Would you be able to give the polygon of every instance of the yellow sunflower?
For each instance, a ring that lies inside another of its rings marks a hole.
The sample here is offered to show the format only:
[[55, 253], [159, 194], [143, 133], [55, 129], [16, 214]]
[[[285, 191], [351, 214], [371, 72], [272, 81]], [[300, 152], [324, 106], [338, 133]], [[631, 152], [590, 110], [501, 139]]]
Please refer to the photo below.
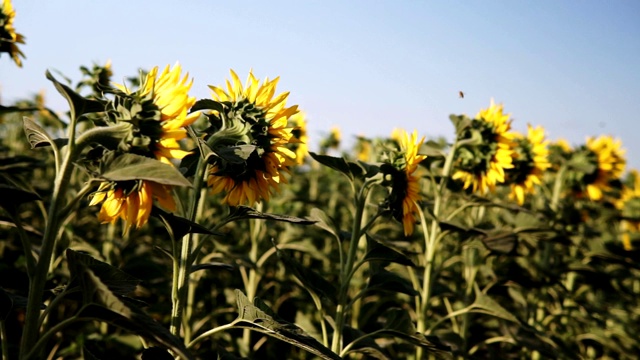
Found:
[[508, 169], [507, 174], [511, 181], [511, 189], [510, 198], [515, 199], [519, 205], [523, 205], [525, 194], [533, 194], [535, 191], [534, 185], [540, 185], [543, 174], [551, 165], [548, 159], [549, 151], [547, 148], [548, 141], [544, 141], [544, 129], [541, 127], [534, 128], [528, 124], [527, 138], [520, 134], [515, 134], [513, 158], [513, 169]]
[[511, 127], [511, 121], [508, 114], [503, 114], [503, 105], [496, 105], [492, 99], [490, 107], [482, 110], [477, 114], [470, 127], [462, 136], [463, 139], [471, 138], [473, 132], [478, 132], [482, 138], [481, 144], [476, 146], [464, 146], [459, 149], [457, 165], [458, 169], [451, 178], [462, 180], [465, 190], [472, 186], [473, 192], [478, 191], [482, 193], [495, 190], [496, 184], [505, 182], [505, 170], [513, 168], [512, 159], [513, 150], [512, 148], [513, 134], [509, 131]]
[[418, 155], [418, 151], [424, 142], [424, 136], [418, 140], [417, 130], [410, 134], [401, 129], [397, 134], [398, 143], [400, 152], [400, 158], [394, 162], [392, 166], [382, 166], [383, 171], [390, 173], [392, 180], [391, 192], [388, 199], [394, 218], [402, 222], [405, 236], [409, 236], [413, 233], [416, 220], [416, 215], [419, 214], [419, 202], [421, 198], [420, 191], [420, 177], [418, 171], [418, 164], [426, 158], [426, 155]]
[[[143, 117], [138, 125], [140, 136], [145, 136], [150, 140], [141, 142], [152, 152], [157, 159], [171, 165], [170, 159], [181, 159], [189, 153], [181, 149], [178, 141], [186, 137], [186, 126], [191, 125], [199, 116], [199, 112], [188, 114], [188, 110], [195, 104], [197, 98], [187, 95], [194, 80], [188, 81], [188, 74], [181, 76], [181, 65], [177, 64], [171, 69], [169, 65], [165, 67], [162, 73], [158, 75], [158, 67], [154, 67], [146, 76], [142, 83], [141, 88], [131, 94], [142, 101], [143, 110], [150, 111], [154, 109], [144, 108], [150, 101], [160, 114], [148, 122], [145, 113], [138, 115]], [[116, 87], [128, 94], [131, 92], [123, 86], [115, 83]]]
[[0, 53], [8, 53], [19, 67], [22, 67], [22, 61], [20, 57], [25, 58], [24, 53], [18, 48], [17, 44], [25, 44], [24, 36], [15, 32], [13, 25], [15, 15], [15, 11], [10, 0], [3, 0], [2, 6], [0, 8]]
[[288, 119], [298, 112], [297, 105], [287, 108], [286, 102], [289, 92], [276, 95], [276, 88], [279, 78], [273, 80], [265, 79], [262, 84], [250, 71], [245, 87], [243, 86], [237, 74], [231, 69], [232, 80], [226, 82], [226, 90], [215, 86], [208, 86], [212, 90], [214, 99], [226, 106], [226, 114], [217, 114], [229, 121], [242, 122], [244, 127], [249, 126], [248, 143], [256, 147], [242, 165], [226, 164], [222, 161], [216, 161], [210, 168], [208, 183], [212, 188], [214, 193], [226, 192], [223, 202], [233, 206], [241, 204], [252, 204], [263, 199], [268, 201], [273, 190], [279, 191], [279, 184], [288, 182], [282, 173], [289, 173], [289, 167], [296, 163], [296, 154], [287, 147], [293, 142], [292, 128], [288, 126]]
[[171, 193], [171, 186], [161, 184], [150, 181], [140, 180], [131, 180], [133, 181], [113, 182], [103, 182], [95, 193], [92, 194], [92, 198], [89, 205], [91, 206], [103, 203], [97, 219], [103, 223], [113, 223], [119, 218], [125, 221], [125, 232], [132, 225], [139, 228], [147, 223], [152, 208], [153, 200], [156, 199], [161, 206], [169, 211], [175, 211], [176, 207], [175, 201]]
[[290, 127], [292, 127], [292, 135], [291, 142], [294, 144], [292, 148], [296, 155], [296, 163], [299, 165], [303, 164], [308, 153], [308, 141], [307, 126], [306, 117], [303, 112], [298, 112], [289, 118]]
[[621, 220], [620, 226], [621, 230], [621, 235], [624, 248], [629, 251], [632, 250], [631, 239], [631, 233], [636, 233], [640, 232], [640, 221], [635, 219], [640, 219], [640, 175], [637, 170], [632, 170], [629, 175], [633, 178], [632, 186], [623, 186], [620, 198], [616, 200], [614, 204], [617, 209], [620, 210], [625, 219]]
[[585, 177], [586, 192], [588, 197], [593, 201], [597, 201], [603, 199], [603, 192], [610, 190], [609, 182], [620, 178], [625, 169], [626, 161], [624, 157], [625, 150], [621, 149], [622, 144], [619, 139], [614, 140], [611, 136], [601, 136], [596, 139], [589, 137], [586, 144], [587, 149], [591, 151], [597, 158], [597, 170], [589, 176]]
[[358, 136], [358, 141], [356, 145], [357, 155], [357, 159], [364, 162], [370, 161], [372, 156], [372, 144], [371, 140], [366, 138], [362, 136]]

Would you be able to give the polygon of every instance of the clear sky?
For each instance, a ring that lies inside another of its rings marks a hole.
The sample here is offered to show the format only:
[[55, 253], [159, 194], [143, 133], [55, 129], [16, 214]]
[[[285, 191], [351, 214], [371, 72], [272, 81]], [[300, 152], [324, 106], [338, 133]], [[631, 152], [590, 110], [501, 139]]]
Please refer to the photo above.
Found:
[[[22, 69], [16, 67], [5, 54], [0, 59], [0, 83], [4, 104], [46, 88], [49, 106], [64, 111], [65, 103], [43, 76], [46, 69], [57, 69], [73, 79], [79, 79], [78, 67], [111, 59], [116, 81], [137, 74], [137, 69], [180, 62], [195, 80], [191, 93], [199, 98], [210, 97], [206, 84], [222, 85], [232, 67], [244, 79], [251, 67], [258, 78], [281, 76], [278, 90], [291, 92], [289, 104], [297, 104], [307, 113], [312, 149], [316, 139], [337, 124], [347, 137], [358, 134], [369, 136], [387, 135], [395, 127], [414, 129], [427, 136], [454, 136], [448, 117], [450, 113], [474, 115], [494, 98], [515, 119], [513, 128], [523, 131], [528, 123], [545, 126], [550, 139], [565, 138], [574, 144], [583, 143], [586, 136], [608, 134], [622, 138], [632, 167], [640, 168], [640, 1], [635, 0], [435, 1], [402, 0], [215, 1], [157, 1], [13, 0], [16, 12], [15, 29], [26, 37], [27, 44], [20, 47], [27, 56]], [[465, 91], [464, 99], [458, 98], [458, 91]]]

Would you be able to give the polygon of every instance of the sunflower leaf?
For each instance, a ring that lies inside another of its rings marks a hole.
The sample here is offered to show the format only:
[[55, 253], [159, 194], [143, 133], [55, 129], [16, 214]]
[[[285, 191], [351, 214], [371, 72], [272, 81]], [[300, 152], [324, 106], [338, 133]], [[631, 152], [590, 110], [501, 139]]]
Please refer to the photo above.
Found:
[[210, 99], [199, 99], [201, 100], [197, 100], [190, 110], [189, 112], [191, 113], [202, 110], [210, 110], [221, 111], [223, 110], [223, 106], [220, 102]]
[[385, 263], [396, 263], [402, 265], [408, 266], [415, 267], [415, 264], [407, 257], [401, 253], [377, 241], [367, 234], [367, 243], [368, 251], [364, 257], [363, 261], [379, 261]]
[[105, 107], [101, 102], [94, 100], [85, 98], [67, 86], [59, 82], [53, 77], [49, 71], [46, 71], [46, 78], [52, 82], [59, 93], [68, 101], [72, 117], [77, 118], [84, 114], [104, 111]]
[[126, 153], [107, 160], [101, 176], [109, 180], [114, 181], [145, 180], [155, 182], [159, 184], [176, 186], [191, 187], [191, 183], [176, 169], [171, 165], [165, 164], [157, 160], [134, 154]]
[[189, 233], [193, 233], [222, 236], [223, 234], [211, 231], [205, 227], [197, 223], [165, 211], [158, 207], [153, 206], [151, 216], [157, 217], [168, 225], [172, 231], [175, 239], [179, 239]]
[[343, 158], [334, 157], [326, 155], [317, 154], [313, 152], [309, 152], [312, 158], [322, 164], [330, 168], [340, 172], [347, 176], [350, 180], [354, 181], [354, 176], [350, 164]]
[[255, 219], [272, 220], [298, 224], [305, 225], [310, 225], [316, 223], [316, 221], [308, 219], [293, 216], [267, 213], [260, 212], [250, 207], [240, 205], [242, 206], [231, 207], [229, 216], [238, 219]]
[[369, 291], [374, 290], [386, 292], [396, 292], [405, 294], [411, 296], [417, 296], [419, 294], [413, 287], [410, 281], [392, 272], [381, 269], [370, 277], [366, 289], [363, 291]]
[[42, 127], [34, 121], [27, 117], [23, 117], [23, 127], [29, 143], [32, 150], [39, 147], [52, 146], [57, 149], [57, 145], [54, 141]]
[[341, 357], [336, 354], [312, 337], [307, 334], [300, 328], [294, 324], [285, 321], [280, 318], [257, 297], [253, 303], [239, 290], [235, 290], [239, 315], [234, 327], [253, 330], [270, 336], [293, 345], [326, 360], [341, 360]]

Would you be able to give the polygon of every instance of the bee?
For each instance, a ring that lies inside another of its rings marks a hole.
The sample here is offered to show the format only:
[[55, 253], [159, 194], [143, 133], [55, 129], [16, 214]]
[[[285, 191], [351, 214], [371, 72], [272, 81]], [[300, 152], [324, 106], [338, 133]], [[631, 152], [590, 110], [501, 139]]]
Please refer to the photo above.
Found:
[[464, 97], [464, 92], [463, 91], [459, 91], [459, 98], [463, 99]]

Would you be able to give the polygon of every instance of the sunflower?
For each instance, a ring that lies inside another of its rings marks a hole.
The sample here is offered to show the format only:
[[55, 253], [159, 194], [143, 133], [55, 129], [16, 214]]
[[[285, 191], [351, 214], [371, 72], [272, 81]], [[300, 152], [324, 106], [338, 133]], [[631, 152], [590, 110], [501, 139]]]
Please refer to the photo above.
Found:
[[459, 148], [457, 164], [458, 169], [451, 178], [462, 180], [465, 190], [472, 186], [473, 192], [479, 191], [484, 194], [487, 190], [494, 192], [496, 184], [505, 182], [505, 170], [513, 168], [512, 159], [513, 150], [512, 146], [513, 134], [509, 131], [511, 127], [511, 121], [508, 114], [503, 114], [503, 105], [495, 105], [493, 99], [489, 108], [481, 110], [468, 128], [463, 131], [458, 140], [463, 140], [478, 136], [482, 139], [478, 145], [464, 145]]
[[236, 73], [231, 69], [231, 82], [227, 80], [225, 89], [214, 86], [208, 86], [213, 92], [213, 98], [225, 106], [222, 112], [215, 111], [214, 115], [218, 116], [221, 121], [229, 123], [224, 127], [247, 129], [244, 134], [239, 134], [235, 145], [249, 145], [255, 147], [241, 164], [229, 162], [221, 158], [216, 159], [210, 167], [208, 182], [214, 193], [226, 192], [223, 202], [233, 206], [241, 204], [252, 204], [263, 199], [268, 201], [273, 190], [279, 191], [279, 184], [288, 182], [283, 173], [289, 173], [289, 167], [296, 164], [296, 154], [287, 147], [296, 141], [292, 133], [294, 128], [288, 127], [288, 119], [298, 112], [297, 106], [286, 107], [288, 92], [275, 95], [279, 77], [273, 80], [265, 79], [262, 84], [250, 71], [245, 87], [241, 82]]
[[308, 153], [308, 141], [307, 126], [306, 117], [303, 112], [298, 112], [290, 117], [289, 120], [290, 127], [292, 127], [292, 136], [291, 141], [293, 144], [292, 150], [294, 151], [296, 155], [295, 159], [297, 164], [299, 165], [303, 164]]
[[25, 44], [24, 36], [15, 32], [13, 25], [13, 21], [15, 16], [15, 11], [10, 0], [3, 0], [2, 6], [0, 8], [0, 53], [8, 53], [19, 67], [22, 67], [22, 61], [20, 57], [25, 58], [24, 53], [18, 48], [17, 44]]
[[416, 220], [416, 215], [419, 214], [419, 202], [421, 198], [420, 191], [420, 177], [418, 173], [418, 164], [426, 158], [426, 155], [418, 155], [418, 151], [424, 142], [424, 137], [418, 140], [417, 130], [410, 134], [403, 130], [398, 133], [398, 143], [401, 156], [393, 162], [392, 166], [387, 166], [383, 167], [383, 171], [391, 174], [392, 183], [391, 190], [388, 200], [393, 216], [398, 220], [402, 222], [405, 236], [409, 236], [413, 233]]
[[167, 210], [171, 211], [175, 211], [176, 207], [175, 201], [171, 193], [171, 186], [161, 184], [150, 181], [142, 180], [131, 180], [133, 181], [110, 182], [106, 181], [101, 184], [96, 192], [93, 194], [89, 205], [91, 206], [103, 203], [97, 219], [103, 223], [114, 223], [119, 217], [125, 221], [125, 232], [132, 225], [139, 228], [147, 223], [152, 208], [153, 200], [156, 199], [161, 206]]
[[137, 129], [128, 141], [132, 148], [132, 152], [147, 156], [151, 155], [164, 163], [171, 164], [170, 159], [181, 159], [189, 153], [181, 149], [178, 141], [186, 137], [186, 131], [185, 127], [193, 123], [199, 116], [197, 112], [188, 114], [188, 110], [195, 104], [196, 98], [187, 95], [194, 81], [188, 81], [188, 74], [181, 78], [181, 66], [177, 63], [172, 69], [168, 65], [158, 76], [158, 67], [154, 67], [145, 77], [140, 88], [134, 92], [130, 92], [125, 86], [114, 84], [127, 95], [117, 103], [116, 110], [121, 113], [122, 103], [128, 106], [128, 110], [119, 116], [121, 120], [132, 122]]
[[603, 199], [603, 192], [611, 189], [609, 185], [611, 181], [618, 180], [624, 171], [626, 163], [624, 156], [625, 151], [621, 148], [622, 144], [620, 140], [615, 140], [610, 136], [601, 136], [597, 139], [591, 138], [587, 138], [586, 148], [597, 160], [597, 169], [592, 173], [586, 175], [583, 179], [587, 195], [592, 201], [597, 201]]
[[544, 141], [544, 129], [541, 127], [534, 128], [528, 124], [528, 132], [526, 137], [516, 133], [514, 137], [513, 168], [507, 171], [507, 176], [511, 186], [510, 198], [515, 199], [519, 205], [523, 205], [525, 194], [534, 194], [534, 185], [540, 185], [543, 174], [551, 165], [548, 159], [549, 152], [547, 148], [548, 141]]
[[356, 147], [357, 155], [357, 159], [364, 162], [370, 161], [372, 156], [372, 141], [362, 136], [358, 136], [357, 141]]
[[631, 239], [631, 233], [636, 233], [640, 232], [640, 175], [637, 170], [633, 170], [628, 174], [632, 180], [630, 186], [623, 186], [620, 196], [621, 197], [614, 202], [615, 207], [620, 211], [623, 218], [620, 224], [622, 241], [623, 245], [626, 250], [632, 250]]

